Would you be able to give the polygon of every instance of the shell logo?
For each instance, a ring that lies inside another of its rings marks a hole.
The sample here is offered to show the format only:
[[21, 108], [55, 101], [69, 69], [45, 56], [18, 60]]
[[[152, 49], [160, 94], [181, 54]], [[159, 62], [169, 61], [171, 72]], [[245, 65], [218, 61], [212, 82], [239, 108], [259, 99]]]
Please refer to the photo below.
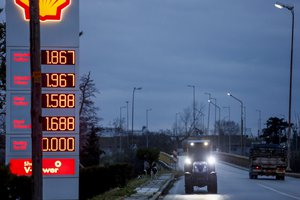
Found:
[[[61, 21], [62, 17], [63, 10], [68, 7], [71, 4], [71, 0], [39, 0], [40, 14], [40, 21]], [[24, 15], [25, 20], [29, 20], [30, 19], [29, 0], [15, 0], [15, 4], [22, 8]]]

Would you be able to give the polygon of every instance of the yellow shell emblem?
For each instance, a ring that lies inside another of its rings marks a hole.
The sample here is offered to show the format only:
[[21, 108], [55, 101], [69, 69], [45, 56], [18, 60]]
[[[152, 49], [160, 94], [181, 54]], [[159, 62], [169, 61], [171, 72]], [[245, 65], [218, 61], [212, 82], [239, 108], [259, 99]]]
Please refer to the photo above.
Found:
[[[43, 21], [60, 21], [62, 17], [62, 11], [71, 4], [71, 0], [39, 0], [40, 14], [40, 20]], [[19, 6], [23, 9], [25, 19], [28, 20], [30, 19], [29, 4], [29, 0], [15, 0], [15, 4]]]

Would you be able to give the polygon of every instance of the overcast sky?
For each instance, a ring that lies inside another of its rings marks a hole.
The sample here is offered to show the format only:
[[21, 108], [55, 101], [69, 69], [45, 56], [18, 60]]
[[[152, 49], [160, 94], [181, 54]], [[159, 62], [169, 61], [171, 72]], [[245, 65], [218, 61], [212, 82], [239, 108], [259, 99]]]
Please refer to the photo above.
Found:
[[[186, 85], [196, 85], [196, 102], [205, 104], [205, 123], [207, 123], [208, 96], [203, 93], [208, 92], [216, 99], [219, 106], [230, 106], [231, 112], [231, 119], [239, 123], [240, 117], [240, 103], [226, 95], [228, 91], [241, 100], [246, 107], [246, 126], [251, 129], [253, 134], [257, 134], [258, 124], [258, 108], [262, 112], [262, 128], [267, 119], [272, 116], [288, 118], [288, 107], [291, 25], [291, 11], [284, 9], [274, 8], [274, 0], [131, 0], [85, 0], [80, 2], [80, 28], [84, 33], [80, 40], [80, 75], [90, 72], [100, 92], [97, 96], [96, 104], [100, 109], [99, 116], [103, 118], [101, 125], [108, 126], [114, 119], [119, 118], [121, 106], [126, 106], [125, 102], [129, 101], [129, 111], [131, 111], [132, 92], [134, 87], [142, 87], [143, 89], [135, 92], [135, 129], [141, 129], [146, 123], [146, 109], [153, 109], [149, 113], [149, 130], [171, 129], [174, 122], [176, 113], [182, 112], [184, 108], [192, 105], [193, 96], [192, 89]], [[281, 0], [281, 2], [295, 6], [294, 71], [292, 117], [300, 113], [300, 2], [296, 0]], [[221, 118], [228, 117], [228, 109], [221, 109]], [[214, 118], [214, 112], [211, 112], [211, 123]], [[123, 118], [127, 111], [123, 108]]]

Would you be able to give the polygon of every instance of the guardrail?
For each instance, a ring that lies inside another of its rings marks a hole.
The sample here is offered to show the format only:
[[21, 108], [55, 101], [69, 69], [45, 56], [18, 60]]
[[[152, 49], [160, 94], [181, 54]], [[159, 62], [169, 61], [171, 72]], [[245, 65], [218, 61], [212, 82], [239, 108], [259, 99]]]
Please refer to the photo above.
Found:
[[221, 152], [216, 152], [216, 154], [219, 160], [223, 160], [222, 161], [237, 165], [243, 167], [248, 168], [249, 166], [249, 158], [245, 156], [243, 156], [232, 154]]
[[[241, 167], [248, 168], [250, 163], [249, 162], [249, 158], [245, 156], [243, 156], [232, 154], [220, 152], [216, 152], [216, 154], [218, 157], [218, 159], [228, 163], [230, 163]], [[287, 172], [286, 175], [291, 177], [300, 178], [300, 174], [299, 173], [295, 173]]]
[[177, 168], [176, 167], [176, 162], [177, 162], [174, 158], [174, 157], [164, 152], [160, 152], [159, 157], [159, 161], [168, 168], [173, 169]]
[[[223, 152], [215, 152], [216, 157], [217, 156], [219, 160], [236, 165], [247, 169], [249, 166], [249, 158], [245, 156], [235, 155], [237, 154], [231, 154]], [[159, 158], [159, 162], [160, 162], [166, 167], [170, 169], [176, 169], [177, 161], [174, 157], [164, 152], [160, 152]], [[300, 178], [300, 174], [299, 173], [295, 173], [287, 172], [286, 175], [289, 176], [293, 177]]]

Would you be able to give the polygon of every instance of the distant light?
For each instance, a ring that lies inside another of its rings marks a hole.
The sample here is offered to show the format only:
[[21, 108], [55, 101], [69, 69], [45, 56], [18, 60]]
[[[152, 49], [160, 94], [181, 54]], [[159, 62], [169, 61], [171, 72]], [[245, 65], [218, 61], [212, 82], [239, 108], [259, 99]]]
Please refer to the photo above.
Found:
[[192, 142], [189, 144], [192, 146], [194, 146], [194, 143]]
[[283, 7], [281, 4], [276, 3], [274, 4], [275, 6], [276, 7], [280, 9], [284, 8]]
[[208, 142], [204, 142], [204, 146], [208, 146]]
[[210, 103], [211, 101], [209, 98], [208, 102]]
[[227, 95], [230, 96], [231, 96], [231, 93], [228, 92]]

